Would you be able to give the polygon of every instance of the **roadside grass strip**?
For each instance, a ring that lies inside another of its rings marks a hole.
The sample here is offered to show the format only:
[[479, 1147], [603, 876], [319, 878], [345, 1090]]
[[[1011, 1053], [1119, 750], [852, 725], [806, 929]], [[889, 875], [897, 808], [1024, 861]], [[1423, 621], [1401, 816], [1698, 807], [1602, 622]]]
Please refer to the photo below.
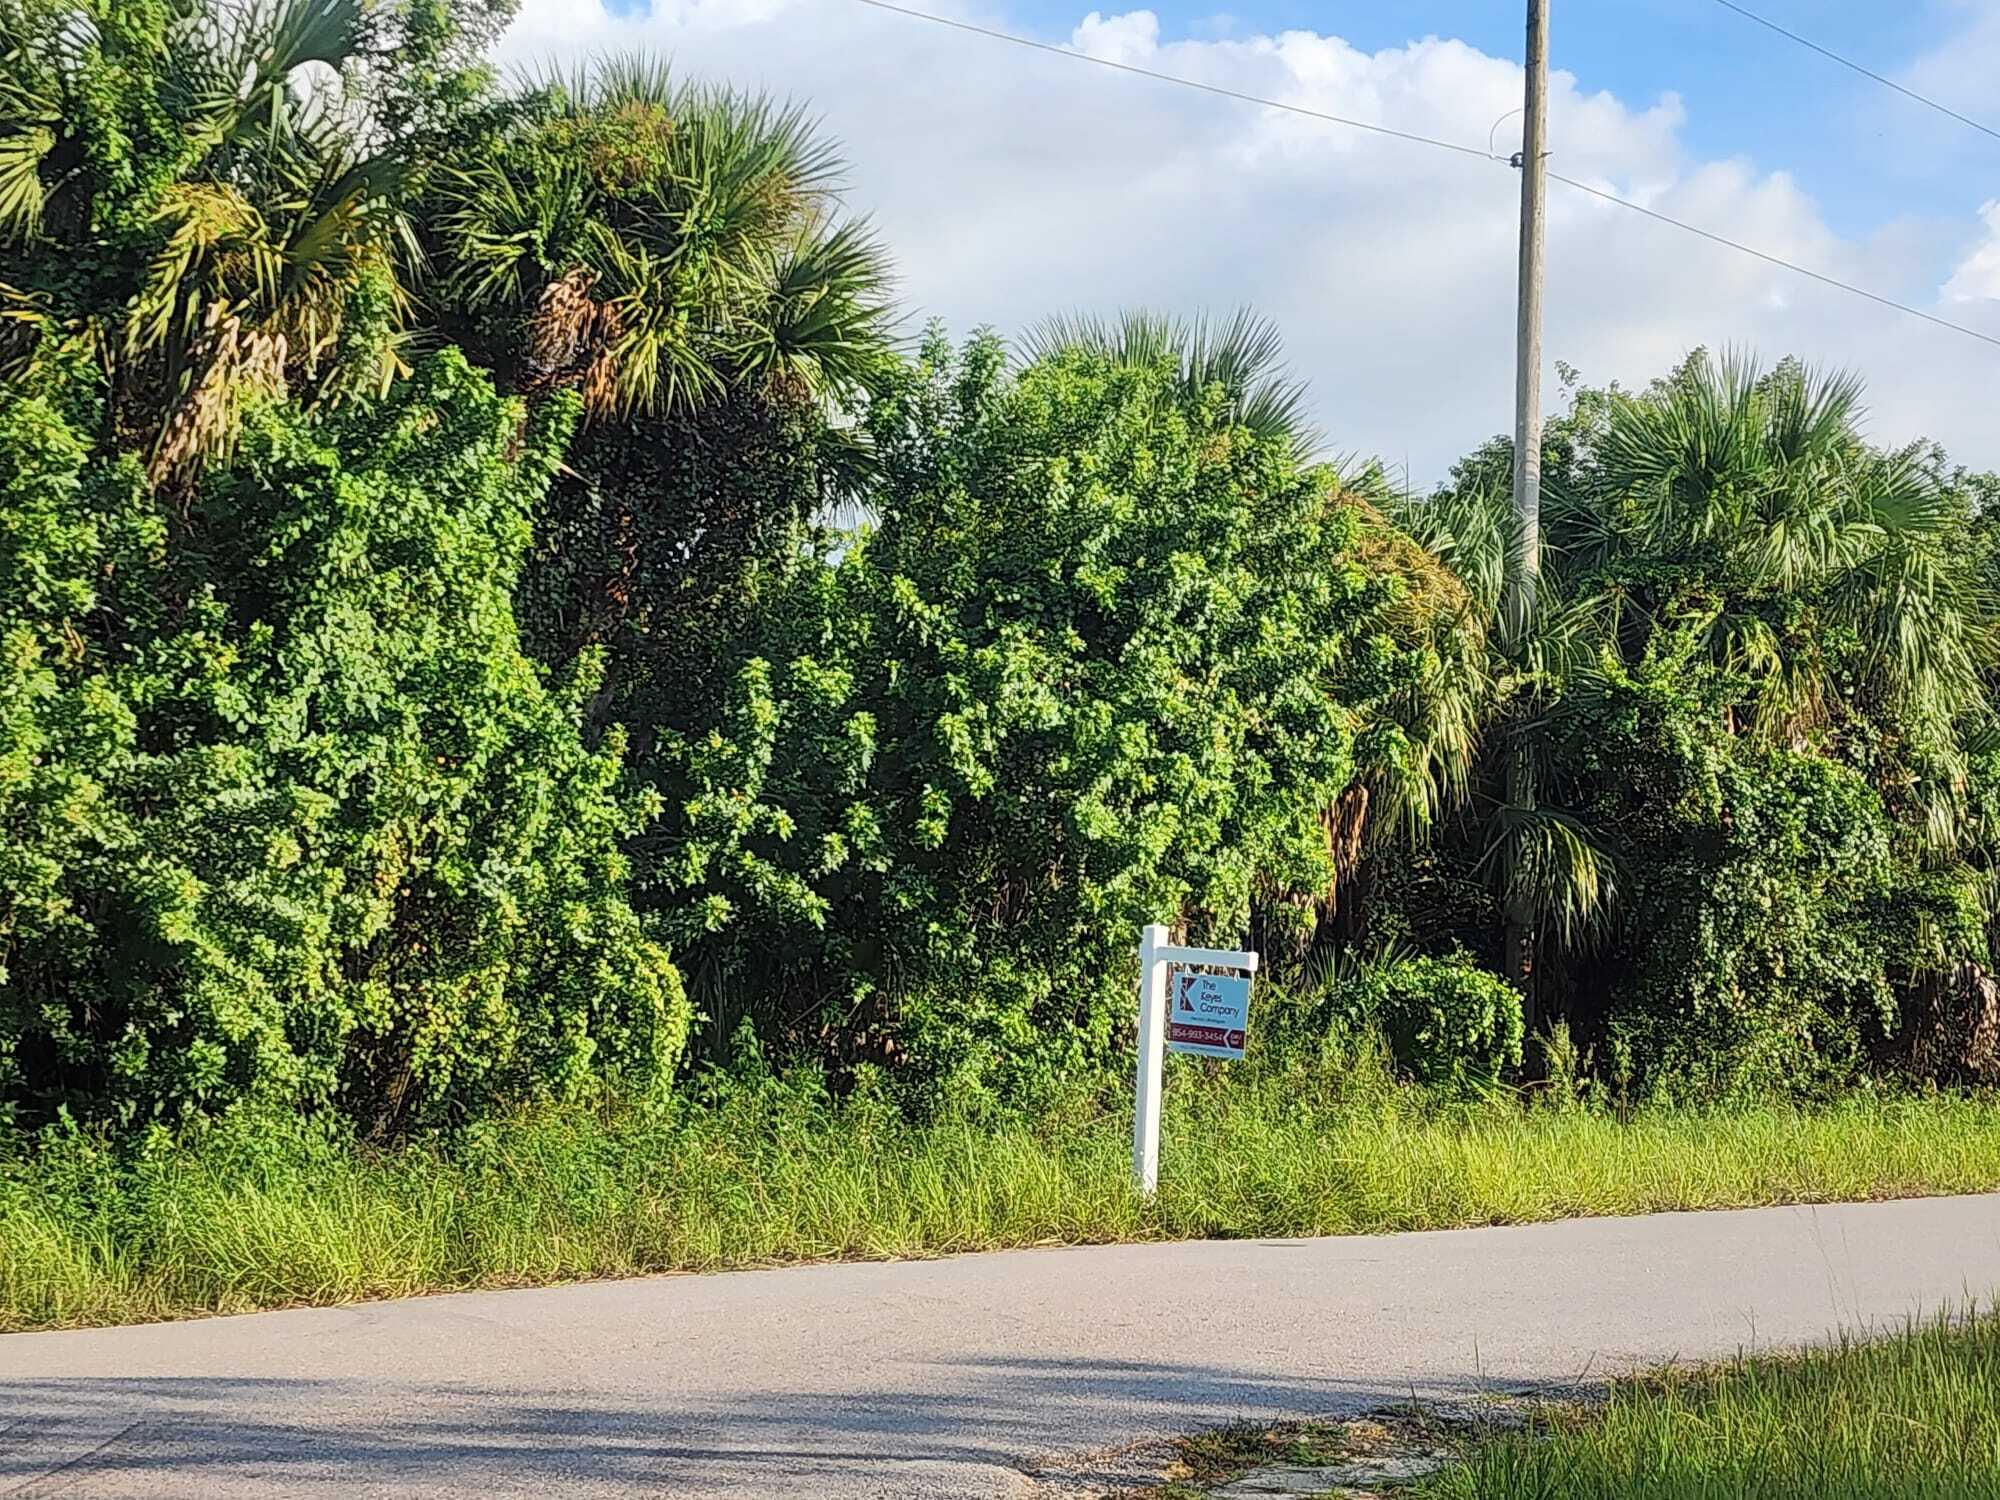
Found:
[[529, 1114], [450, 1139], [379, 1148], [260, 1123], [122, 1152], [80, 1137], [60, 1147], [0, 1149], [0, 1331], [130, 1322], [478, 1288], [821, 1260], [906, 1258], [1010, 1247], [1207, 1237], [1336, 1235], [1536, 1222], [1578, 1216], [1880, 1199], [2000, 1189], [2000, 1104], [1978, 1096], [1856, 1097], [1818, 1109], [1771, 1105], [1721, 1111], [1614, 1112], [1537, 1106], [1512, 1096], [1440, 1101], [1359, 1068], [1336, 1081], [1278, 1070], [1213, 1080], [1190, 1066], [1169, 1079], [1159, 1195], [1144, 1200], [1129, 1185], [1130, 1113], [1095, 1104], [1041, 1116], [912, 1123], [882, 1104], [770, 1093], [643, 1114], [615, 1107]]
[[1523, 1429], [1472, 1445], [1463, 1460], [1398, 1493], [1405, 1500], [1801, 1500], [1991, 1500], [2000, 1494], [2000, 1314], [1991, 1307], [1934, 1317], [1876, 1340], [1847, 1333], [1830, 1347], [1791, 1354], [1747, 1356], [1718, 1367], [1663, 1371], [1616, 1384], [1600, 1406], [1539, 1408]]

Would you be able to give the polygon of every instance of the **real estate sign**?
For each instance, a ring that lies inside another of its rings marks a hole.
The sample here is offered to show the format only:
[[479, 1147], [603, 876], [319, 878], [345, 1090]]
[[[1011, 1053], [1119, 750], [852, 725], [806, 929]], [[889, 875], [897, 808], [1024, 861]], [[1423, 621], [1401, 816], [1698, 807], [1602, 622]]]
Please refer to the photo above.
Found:
[[1219, 976], [1176, 967], [1170, 970], [1168, 993], [1168, 1043], [1169, 1050], [1228, 1060], [1240, 1060], [1244, 1057], [1251, 982], [1250, 976]]

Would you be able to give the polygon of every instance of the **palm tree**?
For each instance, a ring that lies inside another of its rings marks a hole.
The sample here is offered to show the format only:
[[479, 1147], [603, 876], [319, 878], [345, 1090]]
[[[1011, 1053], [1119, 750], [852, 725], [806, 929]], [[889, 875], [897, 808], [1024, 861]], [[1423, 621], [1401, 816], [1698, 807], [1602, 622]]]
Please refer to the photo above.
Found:
[[[1966, 789], [1969, 747], [1993, 733], [1988, 687], [2000, 639], [2000, 610], [1977, 574], [1966, 510], [1925, 450], [1875, 451], [1859, 437], [1859, 383], [1788, 362], [1762, 372], [1747, 360], [1695, 354], [1669, 378], [1640, 393], [1596, 393], [1550, 430], [1564, 452], [1548, 465], [1542, 512], [1543, 564], [1533, 631], [1513, 654], [1492, 648], [1488, 713], [1506, 720], [1544, 796], [1531, 802], [1506, 795], [1506, 778], [1489, 767], [1476, 808], [1478, 865], [1503, 908], [1523, 916], [1555, 959], [1606, 935], [1628, 878], [1607, 836], [1562, 802], [1564, 746], [1603, 688], [1607, 670], [1634, 670], [1684, 640], [1737, 685], [1724, 728], [1761, 744], [1815, 749], [1861, 766], [1938, 860], [1950, 860], [1972, 833]], [[1391, 501], [1390, 517], [1461, 583], [1495, 643], [1513, 518], [1497, 465], [1473, 462], [1460, 483], [1424, 499]]]
[[[1557, 551], [1571, 553], [1569, 592], [1596, 607], [1602, 645], [1630, 659], [1668, 619], [1698, 627], [1713, 662], [1750, 684], [1735, 727], [1768, 743], [1838, 746], [1866, 720], [1893, 721], [1902, 750], [1874, 767], [1877, 784], [1918, 812], [1928, 840], [1941, 851], [1958, 842], [1963, 814], [1964, 736], [1990, 715], [1987, 684], [1996, 659], [1998, 609], [1972, 564], [1967, 515], [1924, 448], [1879, 452], [1861, 441], [1859, 381], [1786, 361], [1765, 374], [1745, 359], [1697, 355], [1657, 388], [1615, 400], [1591, 472], [1585, 512], [1590, 535], [1572, 521]], [[1649, 575], [1620, 564], [1645, 558]]]
[[1166, 361], [1177, 373], [1172, 393], [1176, 400], [1193, 402], [1213, 388], [1220, 388], [1231, 405], [1233, 419], [1262, 438], [1287, 440], [1302, 457], [1318, 447], [1321, 435], [1306, 421], [1306, 385], [1285, 372], [1281, 335], [1274, 324], [1244, 308], [1217, 324], [1205, 316], [1181, 318], [1139, 310], [1122, 311], [1111, 323], [1087, 313], [1048, 318], [1029, 333], [1024, 346], [1025, 357], [1034, 361], [1073, 347], [1104, 355], [1122, 365], [1147, 366]]
[[870, 468], [856, 412], [893, 364], [887, 258], [865, 223], [840, 214], [840, 156], [806, 112], [765, 98], [681, 80], [657, 62], [625, 57], [531, 83], [506, 103], [506, 118], [479, 148], [441, 173], [424, 205], [431, 299], [452, 334], [479, 351], [508, 387], [533, 400], [576, 392], [584, 421], [539, 521], [522, 610], [536, 648], [557, 663], [594, 644], [609, 648], [592, 720], [626, 717], [643, 746], [659, 724], [707, 711], [725, 650], [755, 607], [755, 577], [791, 554], [810, 518], [849, 500]]
[[592, 419], [685, 415], [748, 387], [836, 405], [861, 396], [884, 367], [887, 258], [863, 223], [836, 218], [840, 158], [803, 111], [765, 99], [676, 80], [662, 64], [617, 58], [565, 79], [545, 79], [519, 102], [519, 120], [474, 161], [444, 175], [435, 209], [435, 253], [442, 302], [491, 341], [497, 365], [526, 393], [576, 387]]
[[[1507, 489], [1499, 482], [1473, 482], [1421, 498], [1399, 497], [1390, 508], [1392, 519], [1419, 545], [1463, 582], [1480, 660], [1466, 671], [1482, 690], [1461, 710], [1471, 722], [1463, 737], [1467, 762], [1493, 749], [1509, 760], [1506, 769], [1470, 763], [1451, 785], [1452, 803], [1475, 811], [1475, 870], [1491, 889], [1497, 908], [1510, 915], [1510, 927], [1523, 930], [1558, 954], [1590, 946], [1608, 930], [1624, 880], [1616, 857], [1604, 839], [1583, 820], [1540, 796], [1520, 796], [1521, 787], [1545, 788], [1556, 784], [1554, 761], [1566, 734], [1567, 686], [1588, 678], [1597, 646], [1591, 604], [1566, 596], [1559, 554], [1550, 546], [1558, 518], [1568, 515], [1559, 491], [1545, 489], [1542, 515], [1545, 552], [1551, 554], [1540, 573], [1533, 631], [1510, 640], [1501, 629], [1508, 559], [1513, 553], [1518, 518]], [[1524, 761], [1528, 775], [1506, 775]], [[1534, 966], [1521, 978], [1534, 983]]]
[[1353, 780], [1322, 814], [1334, 878], [1317, 900], [1317, 922], [1308, 937], [1330, 955], [1366, 942], [1371, 893], [1383, 859], [1403, 858], [1424, 845], [1472, 793], [1491, 694], [1486, 614], [1470, 588], [1391, 519], [1398, 505], [1375, 468], [1337, 478], [1332, 503], [1354, 514], [1356, 560], [1373, 575], [1394, 577], [1400, 585], [1383, 610], [1382, 625], [1413, 670], [1394, 694], [1348, 709], [1357, 758]]
[[[408, 237], [400, 211], [407, 170], [393, 154], [366, 154], [361, 106], [345, 86], [365, 51], [364, 0], [220, 0], [213, 4], [120, 7], [111, 0], [9, 0], [0, 7], [0, 48], [8, 62], [0, 94], [0, 236], [25, 272], [4, 294], [14, 334], [8, 364], [17, 376], [66, 349], [82, 351], [110, 374], [123, 425], [148, 433], [154, 478], [180, 473], [228, 445], [246, 399], [327, 380], [351, 299], [373, 285], [399, 310], [398, 255]], [[380, 343], [364, 380], [386, 379], [394, 343]]]

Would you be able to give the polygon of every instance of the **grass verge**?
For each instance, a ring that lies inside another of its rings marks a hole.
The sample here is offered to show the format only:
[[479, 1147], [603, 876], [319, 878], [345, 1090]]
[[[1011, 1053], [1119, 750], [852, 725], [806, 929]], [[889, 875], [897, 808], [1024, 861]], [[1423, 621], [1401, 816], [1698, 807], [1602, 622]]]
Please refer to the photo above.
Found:
[[125, 1322], [491, 1286], [837, 1258], [904, 1257], [1018, 1246], [1185, 1237], [1341, 1234], [1540, 1221], [1564, 1217], [1982, 1191], [2000, 1187], [2000, 1102], [1970, 1098], [1853, 1099], [1831, 1107], [1612, 1114], [1526, 1107], [1513, 1098], [1450, 1104], [1395, 1085], [1364, 1065], [1328, 1076], [1284, 1069], [1217, 1078], [1177, 1065], [1169, 1089], [1160, 1195], [1144, 1203], [1128, 1188], [1129, 1119], [1113, 1108], [1076, 1108], [1040, 1118], [910, 1124], [877, 1101], [830, 1102], [811, 1088], [780, 1083], [649, 1113], [615, 1109], [530, 1115], [441, 1142], [374, 1151], [293, 1125], [246, 1122], [119, 1152], [81, 1137], [0, 1154], [0, 1331]]
[[1990, 1500], [2000, 1493], [2000, 1317], [1989, 1312], [1937, 1320], [1880, 1341], [1845, 1340], [1835, 1347], [1791, 1356], [1753, 1358], [1710, 1370], [1671, 1371], [1618, 1385], [1605, 1406], [1540, 1415], [1527, 1430], [1477, 1445], [1467, 1460], [1397, 1494], [1405, 1500], [1814, 1500]]

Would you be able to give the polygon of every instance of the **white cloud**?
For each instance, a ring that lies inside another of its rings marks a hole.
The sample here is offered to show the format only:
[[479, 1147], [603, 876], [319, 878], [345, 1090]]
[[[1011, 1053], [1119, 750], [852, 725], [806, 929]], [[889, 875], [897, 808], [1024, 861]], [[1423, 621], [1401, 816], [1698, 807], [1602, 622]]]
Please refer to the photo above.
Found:
[[1962, 260], [1944, 287], [1945, 298], [1954, 303], [2000, 302], [2000, 199], [1985, 204], [1981, 216], [1987, 231], [1985, 240]]
[[[682, 70], [811, 100], [848, 151], [851, 207], [871, 214], [896, 253], [912, 315], [1017, 330], [1052, 312], [1138, 305], [1187, 310], [1249, 303], [1278, 320], [1333, 444], [1409, 465], [1419, 484], [1510, 421], [1517, 177], [1503, 166], [1107, 71], [837, 0], [655, 0], [650, 15], [614, 19], [597, 0], [528, 0], [505, 49], [518, 62], [645, 46], [671, 55]], [[2000, 351], [1855, 299], [1553, 184], [1550, 193], [1547, 351], [1597, 380], [1645, 381], [1696, 345], [1738, 345], [1853, 365], [1869, 376], [1878, 438], [1939, 437], [1965, 462], [2000, 467], [2000, 430], [1992, 420]], [[1694, 161], [1680, 139], [1685, 109], [1674, 95], [1634, 105], [1560, 72], [1552, 79], [1551, 144], [1555, 169], [1790, 259], [1999, 333], [2000, 224], [1965, 225], [1959, 268], [1943, 287], [1924, 281], [1934, 247], [1898, 224], [1859, 240], [1835, 235], [1794, 180], [1742, 160]], [[1520, 68], [1451, 39], [1425, 38], [1372, 54], [1309, 30], [1257, 35], [1238, 23], [1193, 40], [1163, 40], [1155, 15], [1087, 13], [1063, 42], [1080, 52], [1477, 147], [1520, 100]], [[959, 7], [949, 13], [1008, 27], [1006, 16]], [[1518, 142], [1518, 116], [1500, 124], [1498, 150]]]

